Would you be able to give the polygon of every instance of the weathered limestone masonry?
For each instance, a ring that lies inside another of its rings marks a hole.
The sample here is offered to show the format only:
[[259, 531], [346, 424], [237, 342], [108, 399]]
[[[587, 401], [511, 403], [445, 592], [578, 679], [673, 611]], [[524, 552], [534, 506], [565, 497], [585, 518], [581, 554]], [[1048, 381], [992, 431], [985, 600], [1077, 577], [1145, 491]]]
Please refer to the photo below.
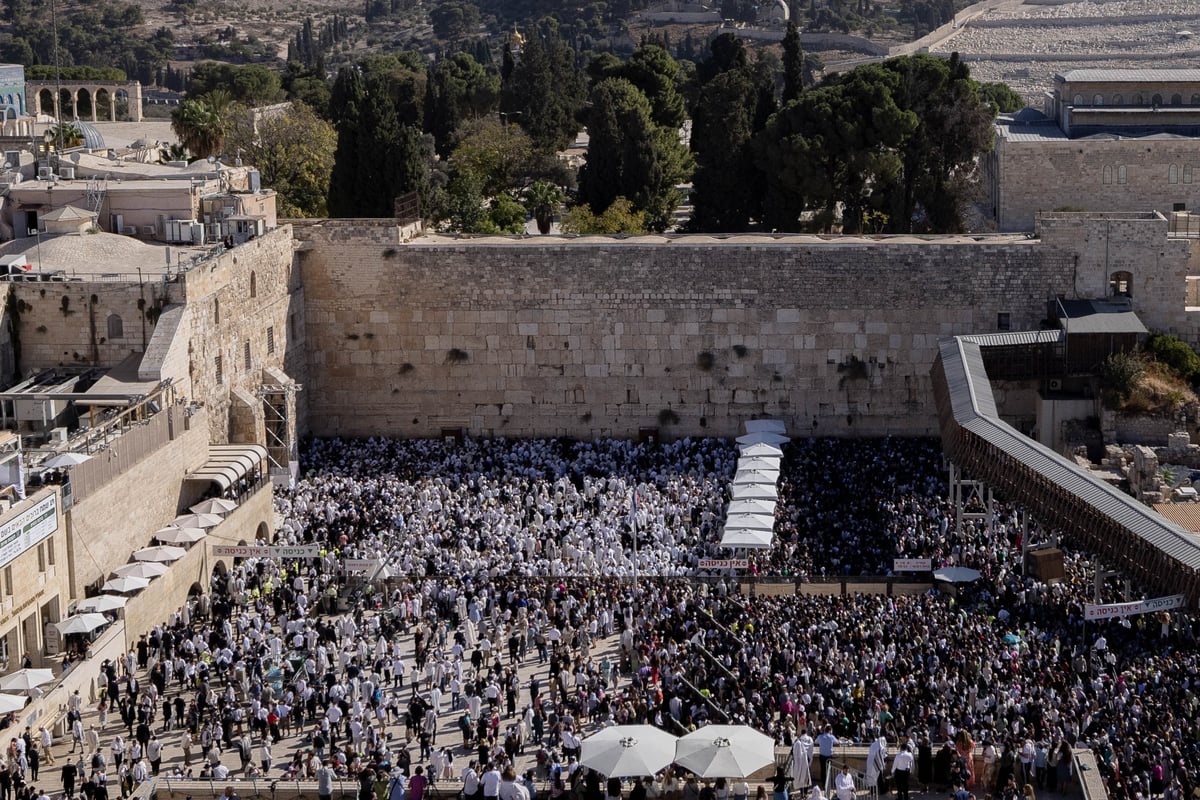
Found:
[[742, 420], [759, 413], [783, 417], [795, 434], [932, 434], [937, 432], [928, 376], [939, 336], [996, 329], [1002, 313], [1013, 330], [1036, 328], [1045, 315], [1047, 297], [1072, 293], [1074, 254], [1028, 241], [984, 244], [822, 242], [813, 238], [716, 240], [706, 237], [643, 239], [420, 240], [401, 245], [395, 234], [318, 225], [296, 229], [306, 297], [309, 427], [314, 435], [436, 436], [449, 427], [489, 436], [635, 436], [641, 427], [657, 427], [665, 435], [736, 435]]

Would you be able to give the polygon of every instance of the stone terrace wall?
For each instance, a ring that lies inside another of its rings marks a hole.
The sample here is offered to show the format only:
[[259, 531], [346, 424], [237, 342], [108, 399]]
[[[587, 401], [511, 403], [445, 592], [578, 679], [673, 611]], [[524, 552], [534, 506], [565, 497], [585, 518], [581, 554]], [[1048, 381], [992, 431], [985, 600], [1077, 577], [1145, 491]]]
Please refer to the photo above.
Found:
[[316, 435], [434, 436], [457, 426], [479, 435], [634, 436], [642, 427], [658, 427], [664, 436], [738, 434], [743, 419], [762, 414], [783, 417], [793, 434], [934, 434], [937, 430], [928, 377], [939, 336], [996, 329], [998, 313], [1010, 313], [1013, 330], [1038, 327], [1048, 293], [1071, 291], [1072, 257], [1034, 243], [980, 244], [821, 244], [810, 239], [748, 244], [684, 238], [665, 244], [549, 239], [405, 244], [398, 247], [313, 227], [297, 231], [307, 305], [309, 430]]

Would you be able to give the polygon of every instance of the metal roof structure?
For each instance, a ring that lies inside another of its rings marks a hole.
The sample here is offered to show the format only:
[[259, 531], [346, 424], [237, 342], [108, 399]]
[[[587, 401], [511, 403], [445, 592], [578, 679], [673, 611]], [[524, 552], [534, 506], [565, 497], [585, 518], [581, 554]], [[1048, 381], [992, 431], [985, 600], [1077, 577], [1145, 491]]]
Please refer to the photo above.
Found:
[[1147, 334], [1148, 330], [1127, 303], [1116, 303], [1088, 300], [1058, 300], [1059, 321], [1068, 335], [1083, 334]]
[[941, 340], [933, 374], [944, 448], [949, 456], [995, 486], [1011, 492], [1043, 519], [1051, 521], [1104, 557], [1149, 584], [1187, 594], [1193, 608], [1200, 600], [1200, 539], [1054, 451], [1025, 436], [1000, 419], [983, 358], [983, 348], [997, 344], [991, 336], [961, 336]]
[[1200, 69], [1085, 69], [1074, 69], [1064, 73], [1056, 74], [1055, 79], [1068, 82], [1146, 83], [1173, 83], [1200, 82]]

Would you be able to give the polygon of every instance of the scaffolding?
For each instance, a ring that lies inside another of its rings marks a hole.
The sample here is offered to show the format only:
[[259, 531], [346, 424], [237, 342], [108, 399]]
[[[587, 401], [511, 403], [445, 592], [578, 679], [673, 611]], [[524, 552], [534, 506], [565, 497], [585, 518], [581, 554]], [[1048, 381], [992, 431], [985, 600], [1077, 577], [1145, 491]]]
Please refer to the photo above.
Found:
[[984, 531], [989, 533], [995, 526], [995, 507], [993, 489], [982, 481], [964, 478], [961, 471], [953, 461], [947, 461], [950, 491], [955, 510], [955, 532], [962, 535], [964, 521], [983, 521]]
[[257, 393], [263, 404], [264, 427], [270, 474], [273, 480], [278, 479], [289, 481], [294, 478], [293, 469], [297, 459], [297, 449], [292, 422], [292, 410], [294, 406], [294, 395], [300, 391], [300, 386], [293, 382], [285, 384], [266, 383], [261, 386]]

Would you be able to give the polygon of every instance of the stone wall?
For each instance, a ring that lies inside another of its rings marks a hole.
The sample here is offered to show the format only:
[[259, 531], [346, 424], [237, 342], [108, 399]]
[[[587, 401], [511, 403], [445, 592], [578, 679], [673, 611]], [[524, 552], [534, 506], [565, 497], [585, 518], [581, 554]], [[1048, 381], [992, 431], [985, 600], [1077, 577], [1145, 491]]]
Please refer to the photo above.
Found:
[[[1146, 140], [1134, 138], [1076, 141], [1015, 141], [997, 137], [990, 179], [1000, 183], [995, 194], [997, 227], [1002, 231], [1032, 231], [1036, 212], [1068, 208], [1090, 211], [1151, 211], [1170, 212], [1177, 202], [1189, 209], [1200, 208], [1200, 152], [1194, 139], [1185, 138]], [[1171, 184], [1170, 165], [1178, 166], [1177, 182]]]
[[1040, 214], [1036, 229], [1045, 246], [1070, 256], [1074, 262], [1072, 279], [1073, 289], [1067, 296], [1102, 297], [1111, 294], [1110, 279], [1115, 272], [1131, 272], [1130, 293], [1134, 310], [1149, 330], [1177, 335], [1200, 345], [1200, 311], [1187, 310], [1188, 276], [1196, 270], [1194, 253], [1200, 240], [1168, 237], [1168, 221], [1157, 213], [1060, 213]]
[[[170, 522], [176, 515], [199, 499], [204, 485], [183, 482], [184, 475], [204, 464], [208, 460], [209, 426], [207, 415], [202, 410], [175, 428], [175, 439], [73, 507], [69, 516], [72, 535], [72, 596], [82, 598], [87, 585], [107, 578], [113, 569], [128, 562], [132, 551], [149, 544], [154, 531]], [[121, 446], [118, 439], [112, 447]]]
[[735, 243], [688, 236], [653, 245], [636, 239], [421, 241], [395, 247], [316, 225], [297, 232], [307, 310], [309, 427], [316, 435], [436, 436], [449, 427], [487, 435], [633, 436], [648, 426], [665, 435], [736, 435], [743, 419], [762, 414], [783, 417], [794, 434], [935, 434], [929, 374], [939, 336], [996, 329], [999, 313], [1007, 313], [1013, 330], [1037, 328], [1049, 293], [1071, 291], [1073, 257], [1037, 244], [826, 243], [809, 236]]

